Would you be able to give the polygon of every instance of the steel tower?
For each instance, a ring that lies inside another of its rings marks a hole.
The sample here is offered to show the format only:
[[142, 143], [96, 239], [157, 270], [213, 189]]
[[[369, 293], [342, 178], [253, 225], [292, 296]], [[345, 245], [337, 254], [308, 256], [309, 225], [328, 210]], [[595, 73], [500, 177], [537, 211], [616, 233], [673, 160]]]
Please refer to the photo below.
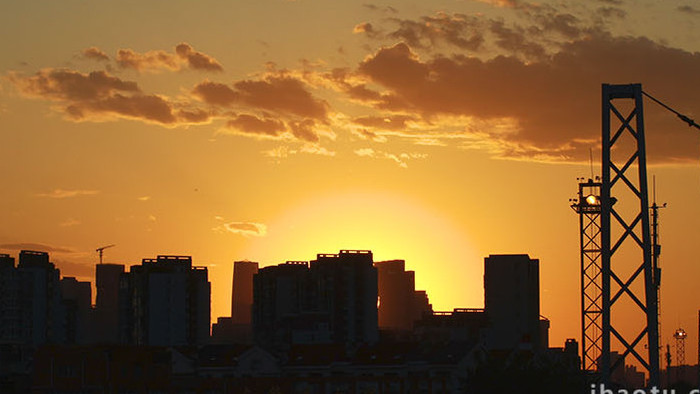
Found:
[[579, 214], [580, 240], [581, 302], [581, 326], [582, 330], [581, 343], [581, 352], [582, 370], [592, 374], [597, 372], [597, 365], [602, 349], [602, 306], [601, 245], [601, 213], [600, 192], [601, 184], [598, 177], [595, 181], [591, 179], [579, 178], [578, 191], [578, 198], [571, 200], [571, 207]]
[[[643, 115], [642, 89], [640, 84], [622, 85], [602, 84], [602, 173], [601, 196], [601, 261], [602, 283], [602, 347], [599, 368], [603, 382], [609, 382], [612, 374], [618, 368], [624, 368], [625, 360], [629, 357], [647, 373], [649, 386], [659, 386], [659, 363], [657, 297], [658, 279], [652, 265], [652, 241], [650, 235], [649, 207], [646, 165], [646, 154]], [[621, 351], [621, 357], [611, 364], [611, 353], [612, 349]]]

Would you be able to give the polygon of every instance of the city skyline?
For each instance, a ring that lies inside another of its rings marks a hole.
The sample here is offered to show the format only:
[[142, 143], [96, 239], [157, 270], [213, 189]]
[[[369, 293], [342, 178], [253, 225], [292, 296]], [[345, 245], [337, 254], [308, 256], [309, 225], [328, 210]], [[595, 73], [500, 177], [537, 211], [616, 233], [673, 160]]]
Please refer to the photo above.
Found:
[[[0, 47], [0, 141], [4, 154], [0, 254], [33, 248], [49, 252], [63, 274], [93, 281], [98, 247], [117, 244], [104, 252], [104, 263], [137, 264], [144, 256], [184, 254], [207, 266], [212, 284], [212, 320], [230, 312], [232, 261], [251, 259], [263, 267], [289, 260], [305, 260], [324, 250], [371, 249], [377, 260], [402, 259], [437, 310], [482, 306], [483, 258], [493, 253], [527, 253], [541, 260], [541, 311], [552, 320], [551, 343], [580, 337], [578, 219], [567, 201], [576, 195], [577, 178], [599, 174], [600, 83], [640, 83], [655, 96], [698, 119], [700, 29], [696, 28], [698, 9], [682, 1], [650, 2], [599, 1], [589, 4], [507, 1], [393, 1], [375, 6], [353, 1], [331, 6], [317, 0], [269, 1], [252, 4], [173, 1], [166, 10], [159, 3], [87, 4], [76, 1], [1, 4], [0, 30], [8, 39]], [[662, 344], [670, 343], [672, 333], [681, 325], [693, 339], [700, 298], [693, 280], [700, 275], [694, 243], [700, 236], [700, 136], [647, 100], [645, 104], [650, 175], [656, 175], [656, 200], [669, 206], [661, 212], [662, 278], [661, 302]], [[695, 340], [689, 339], [688, 354], [695, 354]]]

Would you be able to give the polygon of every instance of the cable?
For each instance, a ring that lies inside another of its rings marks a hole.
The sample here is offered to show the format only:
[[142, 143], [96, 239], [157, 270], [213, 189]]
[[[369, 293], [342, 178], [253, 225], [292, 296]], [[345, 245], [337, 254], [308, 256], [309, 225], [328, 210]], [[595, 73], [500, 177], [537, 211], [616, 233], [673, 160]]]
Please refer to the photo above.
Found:
[[700, 130], [700, 126], [692, 119], [680, 113], [652, 96], [646, 92], [642, 90], [642, 94], [646, 96], [655, 102], [676, 115], [676, 116], [689, 125], [689, 127], [694, 127]]

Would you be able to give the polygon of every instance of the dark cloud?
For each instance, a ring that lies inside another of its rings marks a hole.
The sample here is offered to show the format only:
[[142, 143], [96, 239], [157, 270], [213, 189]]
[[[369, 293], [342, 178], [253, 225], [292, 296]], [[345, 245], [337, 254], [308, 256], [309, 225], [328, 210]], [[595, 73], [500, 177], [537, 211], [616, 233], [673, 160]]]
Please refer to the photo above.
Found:
[[315, 129], [316, 127], [316, 122], [311, 119], [305, 119], [301, 121], [293, 121], [289, 123], [289, 126], [293, 135], [300, 140], [313, 143], [317, 143], [321, 140], [319, 136]]
[[112, 96], [93, 101], [77, 102], [68, 106], [65, 110], [71, 118], [75, 120], [87, 120], [104, 115], [114, 115], [125, 118], [138, 119], [167, 125], [176, 124], [179, 120], [174, 112], [173, 105], [166, 99], [157, 95], [141, 95], [127, 96], [119, 94], [114, 94]]
[[[481, 48], [484, 42], [484, 38], [482, 34], [482, 18], [463, 14], [449, 14], [441, 12], [433, 16], [425, 16], [416, 20], [392, 18], [392, 21], [398, 25], [397, 29], [387, 34], [389, 38], [402, 40], [413, 47], [428, 48], [435, 45], [445, 43], [453, 45], [461, 49], [475, 51]], [[378, 35], [372, 29], [373, 34], [367, 34], [370, 38]]]
[[231, 129], [238, 131], [245, 134], [250, 134], [273, 137], [278, 137], [286, 132], [286, 128], [283, 122], [270, 118], [264, 118], [262, 119], [252, 115], [242, 114], [227, 122], [227, 126]]
[[627, 16], [627, 12], [621, 8], [613, 7], [601, 7], [596, 10], [598, 14], [605, 18], [612, 18], [623, 19]]
[[375, 30], [372, 24], [368, 22], [362, 22], [364, 23], [357, 24], [353, 29], [353, 33], [358, 34], [364, 34], [368, 37], [370, 38], [374, 38], [378, 36], [381, 36], [381, 33]]
[[90, 59], [100, 61], [107, 61], [109, 60], [109, 56], [107, 54], [96, 47], [89, 47], [91, 48], [87, 48], [82, 51], [82, 56], [88, 59]]
[[176, 53], [181, 58], [186, 60], [190, 68], [197, 70], [214, 71], [223, 71], [222, 65], [214, 58], [201, 52], [195, 51], [188, 43], [182, 43], [176, 46]]
[[492, 20], [489, 26], [490, 31], [495, 37], [495, 44], [500, 48], [512, 54], [520, 54], [529, 59], [540, 59], [546, 56], [546, 50], [544, 46], [530, 39], [530, 35], [525, 28], [518, 26], [508, 27], [503, 20]]
[[209, 104], [227, 107], [236, 105], [250, 107], [265, 111], [273, 111], [280, 114], [323, 120], [327, 118], [328, 105], [325, 101], [317, 99], [307, 90], [305, 84], [301, 81], [292, 77], [282, 76], [272, 76], [257, 80], [244, 80], [236, 82], [231, 86], [219, 83], [206, 81], [194, 86], [193, 94]]
[[688, 5], [685, 5], [677, 7], [677, 10], [683, 13], [689, 14], [692, 15], [696, 15], [700, 14], [700, 10], [692, 6]]
[[323, 119], [327, 118], [328, 104], [324, 101], [315, 98], [306, 88], [303, 82], [295, 78], [282, 76], [272, 76], [262, 80], [245, 80], [234, 83], [234, 87], [239, 94], [241, 101], [250, 106], [266, 110], [315, 119]]
[[240, 95], [226, 84], [205, 81], [195, 86], [193, 90], [193, 94], [209, 104], [221, 106], [229, 106], [238, 101]]
[[[525, 62], [514, 56], [501, 56], [487, 61], [465, 56], [437, 57], [424, 62], [404, 43], [383, 48], [360, 64], [358, 73], [384, 88], [379, 102], [368, 102], [378, 109], [416, 113], [428, 118], [439, 116], [464, 116], [487, 120], [516, 119], [518, 132], [501, 134], [484, 131], [493, 139], [502, 144], [504, 155], [511, 157], [549, 156], [567, 160], [585, 160], [589, 146], [597, 145], [600, 131], [600, 83], [618, 83], [641, 82], [650, 91], [677, 103], [695, 103], [700, 82], [695, 76], [700, 66], [700, 54], [667, 47], [645, 38], [619, 37], [600, 35], [568, 43], [555, 56], [536, 62]], [[647, 130], [659, 130], [649, 134], [650, 155], [658, 161], [670, 162], [696, 160], [699, 145], [696, 136], [688, 131], [671, 116], [665, 116], [653, 107], [648, 111]]]
[[131, 81], [126, 81], [102, 71], [86, 73], [70, 70], [44, 69], [30, 76], [13, 73], [8, 78], [22, 94], [32, 97], [47, 99], [61, 103], [64, 111], [69, 118], [76, 121], [91, 120], [102, 120], [112, 117], [134, 119], [166, 125], [176, 125], [180, 123], [196, 123], [208, 121], [207, 112], [194, 108], [181, 108], [164, 96], [142, 93], [137, 84]]
[[87, 74], [76, 71], [63, 69], [44, 69], [31, 76], [25, 77], [19, 74], [10, 74], [9, 79], [25, 94], [30, 96], [48, 98], [58, 100], [72, 100], [79, 101], [99, 99], [108, 97], [115, 92], [139, 92], [140, 90], [135, 82], [125, 81], [110, 75], [104, 71], [95, 71]]

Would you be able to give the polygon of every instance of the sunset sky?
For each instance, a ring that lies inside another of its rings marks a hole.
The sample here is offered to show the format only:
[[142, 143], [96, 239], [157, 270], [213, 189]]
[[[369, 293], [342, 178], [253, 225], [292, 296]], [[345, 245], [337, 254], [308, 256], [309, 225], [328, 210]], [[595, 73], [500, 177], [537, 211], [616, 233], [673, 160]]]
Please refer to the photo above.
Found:
[[[499, 0], [397, 0], [378, 3], [317, 0], [169, 0], [135, 1], [38, 0], [0, 2], [0, 180], [0, 252], [16, 255], [21, 248], [47, 251], [64, 275], [92, 281], [98, 246], [118, 245], [105, 251], [105, 262], [131, 265], [160, 254], [192, 255], [196, 265], [208, 266], [212, 289], [212, 319], [230, 314], [232, 261], [247, 259], [270, 265], [348, 249], [371, 249], [376, 260], [405, 259], [407, 267], [416, 271], [417, 288], [427, 290], [435, 310], [483, 306], [483, 258], [489, 254], [524, 253], [540, 260], [542, 314], [551, 319], [550, 344], [561, 347], [565, 338], [580, 336], [578, 220], [568, 201], [577, 191], [576, 177], [589, 177], [591, 148], [596, 175], [600, 172], [600, 83], [642, 83], [645, 90], [691, 117], [700, 118], [700, 7], [691, 1], [605, 0], [582, 2]], [[680, 325], [689, 332], [688, 362], [695, 353], [700, 272], [697, 244], [700, 232], [700, 135], [670, 114], [645, 101], [649, 173], [656, 176], [657, 200], [669, 204], [661, 213], [663, 344]]]

